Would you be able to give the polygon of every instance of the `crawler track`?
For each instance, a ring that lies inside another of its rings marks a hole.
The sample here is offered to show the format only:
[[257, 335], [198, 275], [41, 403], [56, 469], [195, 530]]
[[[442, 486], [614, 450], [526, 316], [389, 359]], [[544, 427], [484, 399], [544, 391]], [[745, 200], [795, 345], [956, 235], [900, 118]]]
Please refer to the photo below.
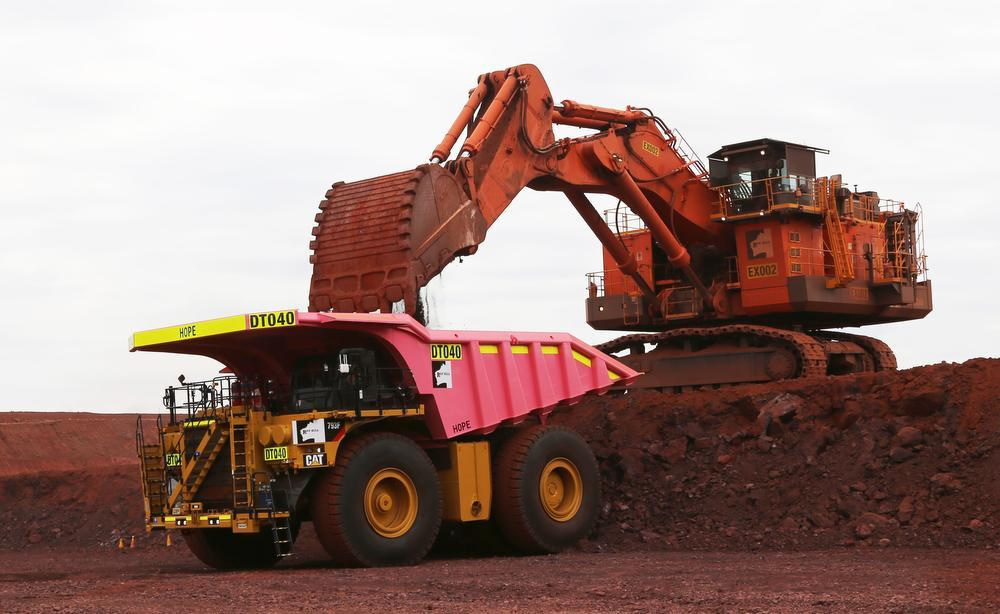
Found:
[[[695, 350], [686, 355], [675, 348], [678, 346], [704, 348], [714, 343], [727, 342], [732, 349], [728, 352], [724, 350], [706, 358], [704, 373], [720, 373], [719, 381], [699, 380], [695, 386], [716, 386], [784, 379], [825, 376], [831, 373], [830, 356], [825, 348], [833, 342], [853, 343], [867, 354], [859, 371], [866, 370], [883, 371], [896, 369], [896, 360], [892, 351], [885, 343], [870, 337], [848, 333], [824, 331], [808, 333], [757, 325], [738, 324], [703, 328], [682, 328], [663, 332], [626, 335], [597, 346], [600, 350], [612, 354], [647, 344], [658, 346], [649, 353], [651, 357], [668, 344], [674, 348], [668, 358], [665, 351], [655, 362], [647, 362], [640, 366], [647, 372], [645, 379], [656, 382], [660, 379], [650, 374], [650, 364], [655, 369], [670, 369], [674, 359], [679, 361], [698, 356]], [[750, 353], [759, 352], [763, 349], [791, 352], [795, 359], [794, 368], [771, 369], [769, 365], [746, 378], [745, 382], [726, 378], [727, 366], [740, 356], [750, 357]], [[641, 354], [622, 357], [627, 363], [639, 361]], [[644, 388], [642, 378], [635, 385]], [[648, 387], [663, 388], [661, 384], [653, 384]]]
[[874, 359], [875, 371], [897, 370], [897, 363], [895, 355], [889, 346], [880, 340], [871, 337], [848, 333], [828, 331], [815, 332], [816, 338], [852, 342], [862, 347]]

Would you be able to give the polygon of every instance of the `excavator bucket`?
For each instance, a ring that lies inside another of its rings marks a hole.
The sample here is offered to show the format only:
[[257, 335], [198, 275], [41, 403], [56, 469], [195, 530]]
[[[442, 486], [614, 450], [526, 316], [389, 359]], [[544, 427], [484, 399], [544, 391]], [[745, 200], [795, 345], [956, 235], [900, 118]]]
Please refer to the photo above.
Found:
[[309, 311], [368, 312], [380, 310], [388, 313], [396, 302], [403, 301], [406, 312], [413, 315], [417, 308], [417, 291], [456, 257], [471, 254], [484, 239], [488, 224], [477, 205], [464, 191], [454, 176], [435, 164], [425, 164], [411, 170], [348, 183], [338, 182], [326, 193], [326, 199], [320, 203], [311, 243], [313, 271], [309, 299]]

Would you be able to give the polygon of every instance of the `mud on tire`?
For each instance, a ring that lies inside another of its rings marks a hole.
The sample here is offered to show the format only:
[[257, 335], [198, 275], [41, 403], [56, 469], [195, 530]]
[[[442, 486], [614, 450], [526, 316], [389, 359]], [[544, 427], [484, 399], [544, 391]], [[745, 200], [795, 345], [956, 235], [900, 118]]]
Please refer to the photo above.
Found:
[[590, 533], [598, 517], [600, 501], [600, 485], [598, 465], [590, 448], [580, 435], [564, 427], [533, 426], [524, 429], [504, 443], [494, 461], [494, 511], [499, 529], [511, 545], [526, 553], [555, 553], [571, 546]]
[[349, 442], [339, 451], [335, 465], [317, 476], [312, 499], [312, 518], [319, 541], [335, 563], [348, 566], [379, 566], [416, 564], [425, 556], [435, 541], [442, 521], [442, 498], [436, 470], [426, 453], [409, 438], [394, 433], [373, 433]]

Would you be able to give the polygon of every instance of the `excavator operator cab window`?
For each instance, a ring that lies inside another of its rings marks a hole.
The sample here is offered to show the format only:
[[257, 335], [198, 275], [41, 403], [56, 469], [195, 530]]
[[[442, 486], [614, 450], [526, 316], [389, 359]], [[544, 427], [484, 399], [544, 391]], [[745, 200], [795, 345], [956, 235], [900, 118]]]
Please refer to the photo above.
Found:
[[413, 380], [387, 356], [381, 356], [371, 348], [343, 348], [335, 354], [309, 357], [299, 361], [292, 374], [292, 411], [383, 409], [403, 407], [414, 398], [413, 387], [407, 383]]
[[726, 146], [709, 156], [711, 185], [720, 192], [730, 214], [750, 213], [767, 209], [774, 205], [794, 203], [805, 205], [811, 204], [812, 183], [816, 176], [815, 163], [815, 152], [828, 153], [826, 150], [769, 139], [760, 139]]

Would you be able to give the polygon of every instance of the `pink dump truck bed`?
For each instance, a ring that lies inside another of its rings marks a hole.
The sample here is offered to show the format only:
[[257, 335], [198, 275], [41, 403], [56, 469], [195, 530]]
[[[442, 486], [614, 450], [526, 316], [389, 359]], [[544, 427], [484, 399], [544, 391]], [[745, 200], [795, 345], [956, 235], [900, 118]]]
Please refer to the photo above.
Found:
[[546, 414], [558, 405], [574, 403], [587, 393], [603, 394], [614, 384], [630, 383], [639, 373], [568, 334], [430, 330], [404, 314], [352, 314], [299, 312], [290, 310], [234, 316], [135, 333], [130, 346], [134, 350], [196, 354], [215, 358], [237, 373], [264, 373], [278, 381], [288, 376], [288, 370], [297, 358], [347, 344], [378, 341], [412, 372], [416, 390], [425, 406], [425, 418], [432, 436], [444, 439], [476, 432], [488, 432], [505, 422], [518, 422], [531, 413]]

